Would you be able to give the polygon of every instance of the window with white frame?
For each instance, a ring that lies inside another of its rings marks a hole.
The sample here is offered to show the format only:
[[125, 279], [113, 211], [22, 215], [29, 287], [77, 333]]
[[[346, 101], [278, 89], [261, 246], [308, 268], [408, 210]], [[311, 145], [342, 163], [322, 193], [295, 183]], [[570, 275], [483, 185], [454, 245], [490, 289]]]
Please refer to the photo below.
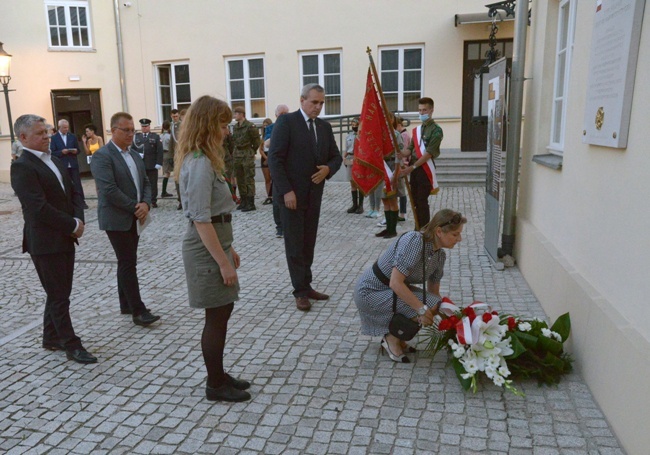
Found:
[[236, 107], [243, 107], [248, 118], [266, 118], [265, 77], [264, 56], [248, 56], [246, 57], [234, 57], [226, 59], [227, 89], [229, 101], [233, 109]]
[[49, 47], [53, 49], [92, 49], [92, 42], [88, 1], [74, 0], [45, 0], [45, 6], [47, 18]]
[[551, 133], [549, 150], [558, 153], [562, 153], [564, 149], [564, 141], [566, 121], [566, 111], [569, 79], [573, 48], [575, 25], [577, 0], [560, 0], [559, 5], [557, 41], [555, 59], [555, 71], [553, 93], [553, 100], [551, 126]]
[[155, 64], [155, 71], [157, 90], [159, 125], [165, 120], [171, 120], [171, 110], [176, 109], [180, 110], [188, 108], [192, 102], [191, 96], [190, 79], [189, 62], [177, 62], [173, 63], [167, 63]]
[[423, 65], [424, 51], [423, 46], [397, 46], [395, 47], [383, 47], [379, 49], [380, 63], [380, 76], [383, 93], [389, 110], [395, 112], [418, 112], [418, 99], [422, 98], [423, 76]]
[[325, 116], [341, 114], [342, 95], [341, 72], [341, 51], [322, 51], [318, 52], [300, 53], [300, 65], [302, 86], [312, 83], [316, 83], [322, 86], [325, 90], [325, 103], [321, 115]]

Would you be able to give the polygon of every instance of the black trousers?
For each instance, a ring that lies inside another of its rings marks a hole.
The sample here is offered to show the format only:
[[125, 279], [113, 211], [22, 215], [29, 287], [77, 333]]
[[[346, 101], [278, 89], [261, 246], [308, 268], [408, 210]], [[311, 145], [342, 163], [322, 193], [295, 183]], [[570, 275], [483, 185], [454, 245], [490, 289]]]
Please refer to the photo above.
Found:
[[286, 257], [295, 297], [306, 297], [311, 289], [312, 275], [311, 267], [313, 262], [319, 219], [321, 203], [320, 198], [313, 198], [307, 209], [303, 210], [298, 209], [294, 210], [287, 209], [283, 202], [279, 204], [284, 235]]
[[280, 204], [277, 200], [277, 198], [273, 198], [272, 205], [274, 222], [276, 226], [276, 229], [281, 231], [283, 230], [282, 225], [282, 220], [280, 210]]
[[137, 316], [148, 310], [141, 299], [137, 274], [137, 251], [139, 240], [136, 224], [137, 220], [134, 216], [133, 222], [129, 231], [106, 231], [117, 258], [118, 262], [117, 279], [120, 308], [122, 312], [131, 311], [134, 316]]
[[69, 175], [74, 185], [76, 190], [80, 193], [84, 202], [85, 202], [85, 197], [82, 186], [81, 181], [79, 170], [78, 168], [67, 168], [68, 172]]
[[152, 202], [157, 202], [158, 190], [158, 179], [159, 173], [157, 169], [149, 170], [149, 168], [146, 172], [151, 188], [151, 198]]
[[421, 228], [430, 221], [430, 212], [428, 198], [432, 190], [432, 185], [422, 167], [419, 167], [411, 173], [410, 179], [411, 193], [415, 207], [415, 215]]
[[60, 344], [67, 350], [73, 350], [82, 348], [81, 339], [75, 335], [69, 312], [70, 300], [73, 278], [75, 253], [74, 251], [67, 253], [60, 253], [31, 256], [33, 262], [42, 285], [46, 293], [46, 300], [44, 316], [43, 344]]

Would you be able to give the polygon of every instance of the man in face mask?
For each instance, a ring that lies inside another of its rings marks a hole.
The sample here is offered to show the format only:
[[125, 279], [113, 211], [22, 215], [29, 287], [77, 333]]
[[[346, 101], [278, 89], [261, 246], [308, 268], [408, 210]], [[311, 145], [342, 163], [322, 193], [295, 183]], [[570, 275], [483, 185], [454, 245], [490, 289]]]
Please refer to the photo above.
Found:
[[404, 175], [412, 174], [410, 179], [411, 191], [416, 213], [416, 219], [420, 228], [429, 222], [430, 216], [428, 197], [434, 190], [435, 174], [435, 165], [433, 160], [440, 155], [440, 145], [443, 138], [443, 132], [441, 128], [432, 118], [434, 107], [434, 102], [431, 98], [425, 97], [418, 100], [419, 119], [423, 123], [414, 129], [409, 147], [411, 153], [410, 166], [403, 170]]

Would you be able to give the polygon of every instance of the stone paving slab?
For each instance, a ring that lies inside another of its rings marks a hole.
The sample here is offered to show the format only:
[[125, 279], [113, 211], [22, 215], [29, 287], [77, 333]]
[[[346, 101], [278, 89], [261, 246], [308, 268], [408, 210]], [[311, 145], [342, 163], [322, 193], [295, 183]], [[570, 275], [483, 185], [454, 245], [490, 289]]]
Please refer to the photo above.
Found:
[[[226, 362], [229, 372], [252, 380], [252, 401], [238, 404], [211, 403], [204, 399], [205, 374], [200, 348], [203, 313], [189, 309], [179, 243], [186, 225], [173, 200], [162, 200], [154, 211], [155, 221], [141, 236], [138, 267], [143, 299], [154, 313], [162, 316], [162, 323], [149, 328], [138, 327], [119, 312], [115, 279], [116, 262], [106, 235], [97, 229], [93, 182], [83, 182], [88, 199], [87, 226], [77, 254], [71, 312], [76, 329], [88, 350], [99, 358], [99, 364], [84, 366], [67, 361], [64, 354], [40, 349], [43, 293], [28, 255], [20, 254], [21, 211], [9, 184], [0, 184], [0, 268], [2, 279], [0, 289], [0, 454], [101, 454], [198, 453], [237, 454], [564, 454], [624, 454], [582, 378], [574, 372], [557, 387], [540, 388], [530, 381], [516, 384], [527, 396], [518, 398], [484, 381], [476, 394], [463, 392], [444, 353], [433, 359], [414, 354], [412, 364], [395, 364], [379, 354], [379, 340], [359, 334], [359, 318], [351, 296], [357, 276], [373, 262], [388, 242], [374, 237], [376, 220], [345, 213], [350, 200], [348, 183], [327, 183], [314, 270], [316, 288], [333, 296], [329, 302], [317, 303], [309, 314], [295, 311], [281, 238], [276, 240], [270, 206], [258, 206], [257, 212], [234, 213], [235, 247], [243, 260], [239, 273], [242, 290], [230, 323]], [[445, 188], [431, 201], [433, 210], [450, 206], [468, 217], [463, 242], [450, 252], [441, 289], [456, 302], [488, 301], [496, 310], [543, 318], [545, 314], [516, 267], [500, 272], [493, 270], [482, 249], [484, 192], [481, 188]], [[257, 184], [258, 202], [264, 198], [262, 184]], [[412, 222], [400, 223], [401, 231], [413, 228]]]

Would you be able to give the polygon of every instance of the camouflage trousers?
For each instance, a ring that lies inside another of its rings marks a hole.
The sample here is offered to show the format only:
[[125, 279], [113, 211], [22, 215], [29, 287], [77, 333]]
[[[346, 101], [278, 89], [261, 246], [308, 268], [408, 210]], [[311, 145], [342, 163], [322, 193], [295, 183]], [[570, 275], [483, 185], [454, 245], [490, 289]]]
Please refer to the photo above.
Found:
[[239, 155], [234, 155], [234, 176], [237, 182], [237, 186], [239, 190], [240, 197], [244, 198], [249, 197], [253, 198], [255, 195], [255, 158], [253, 154]]

